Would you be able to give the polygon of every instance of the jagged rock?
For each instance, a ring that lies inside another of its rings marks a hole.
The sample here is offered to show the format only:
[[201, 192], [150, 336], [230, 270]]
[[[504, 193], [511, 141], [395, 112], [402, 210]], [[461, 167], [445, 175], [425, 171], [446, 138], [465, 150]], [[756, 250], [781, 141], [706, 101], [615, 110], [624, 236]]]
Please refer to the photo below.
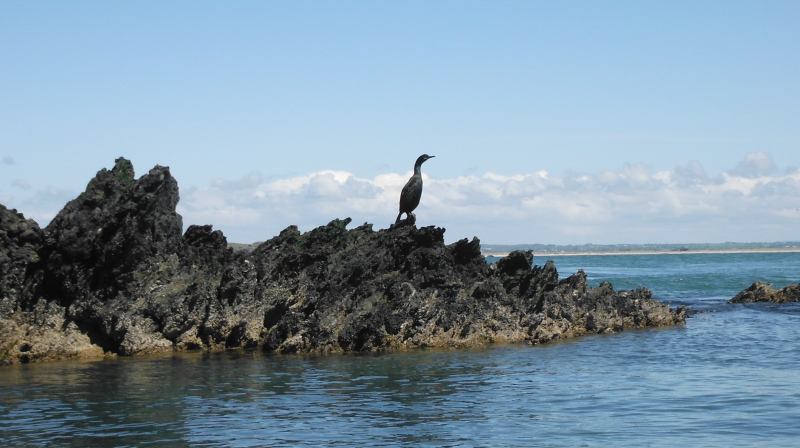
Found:
[[800, 301], [800, 285], [796, 284], [789, 285], [783, 288], [777, 290], [773, 289], [771, 283], [764, 283], [759, 280], [746, 289], [742, 291], [729, 301], [729, 303], [767, 302], [779, 303], [794, 302]]
[[531, 269], [533, 260], [533, 252], [529, 250], [525, 251], [518, 250], [512, 252], [497, 262], [497, 269], [509, 276], [517, 276]]
[[134, 180], [134, 170], [130, 161], [120, 157], [112, 170], [102, 169], [89, 183], [85, 192], [64, 207], [45, 229], [46, 236], [43, 250], [44, 294], [52, 298], [59, 298], [67, 303], [75, 300], [104, 302], [130, 282], [139, 264], [152, 258], [178, 251], [182, 231], [182, 218], [174, 211], [179, 199], [178, 186], [167, 167], [157, 166], [138, 180]]
[[33, 220], [26, 220], [23, 215], [0, 205], [0, 364], [17, 361], [28, 362], [58, 359], [103, 357], [103, 349], [91, 343], [89, 337], [78, 329], [75, 323], [66, 318], [64, 308], [52, 301], [40, 300], [34, 303], [30, 300], [38, 280], [36, 269], [40, 261], [40, 252], [45, 234]]
[[100, 356], [102, 352], [128, 355], [175, 349], [212, 349], [256, 347], [279, 353], [365, 351], [433, 346], [473, 346], [498, 341], [535, 343], [593, 333], [606, 333], [633, 327], [680, 324], [686, 319], [683, 309], [674, 310], [653, 300], [648, 289], [615, 292], [609, 283], [590, 289], [582, 271], [560, 281], [553, 262], [534, 267], [532, 252], [516, 251], [490, 267], [481, 255], [478, 238], [444, 244], [444, 229], [432, 226], [419, 228], [407, 220], [375, 232], [369, 223], [348, 230], [351, 219], [338, 220], [302, 234], [294, 225], [249, 251], [232, 252], [223, 234], [207, 226], [191, 226], [181, 236], [181, 217], [174, 211], [179, 198], [177, 183], [167, 168], [158, 166], [137, 180], [130, 162], [120, 157], [112, 170], [101, 170], [78, 198], [70, 202], [44, 231], [14, 212], [2, 209], [0, 235], [4, 243], [2, 255], [14, 261], [3, 265], [0, 287], [5, 299], [0, 320], [0, 363], [42, 360], [61, 357]]
[[36, 222], [32, 220], [26, 220], [22, 214], [13, 209], [10, 210], [0, 204], [0, 318], [7, 318], [18, 308], [20, 299], [24, 297], [24, 290], [29, 269], [39, 262], [38, 250], [41, 246], [43, 233]]

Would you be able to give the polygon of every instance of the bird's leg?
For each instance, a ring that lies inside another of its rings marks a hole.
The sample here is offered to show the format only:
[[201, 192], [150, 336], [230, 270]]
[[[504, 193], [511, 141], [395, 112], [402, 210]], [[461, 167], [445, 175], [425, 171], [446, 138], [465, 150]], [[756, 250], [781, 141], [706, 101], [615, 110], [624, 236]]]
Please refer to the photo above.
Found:
[[416, 218], [414, 214], [410, 212], [408, 212], [407, 215], [407, 219], [412, 225], [415, 224], [416, 220]]

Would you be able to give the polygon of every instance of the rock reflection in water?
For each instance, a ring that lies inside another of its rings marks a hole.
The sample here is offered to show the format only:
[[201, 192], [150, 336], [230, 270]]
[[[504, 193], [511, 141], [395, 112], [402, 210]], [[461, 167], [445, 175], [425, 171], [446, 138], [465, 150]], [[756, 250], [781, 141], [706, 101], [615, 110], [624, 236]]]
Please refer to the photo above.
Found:
[[[426, 350], [358, 356], [268, 356], [260, 352], [184, 353], [176, 356], [9, 366], [0, 370], [0, 447], [170, 446], [461, 446], [465, 447], [596, 446], [794, 446], [800, 436], [800, 338], [796, 331], [800, 303], [726, 304], [735, 293], [758, 279], [781, 286], [796, 281], [800, 260], [795, 254], [661, 256], [657, 257], [587, 257], [573, 262], [586, 266], [591, 284], [610, 280], [630, 288], [646, 281], [658, 297], [700, 310], [684, 326], [626, 332], [530, 347], [526, 345], [491, 346], [482, 350]], [[556, 260], [567, 267], [569, 260]]]

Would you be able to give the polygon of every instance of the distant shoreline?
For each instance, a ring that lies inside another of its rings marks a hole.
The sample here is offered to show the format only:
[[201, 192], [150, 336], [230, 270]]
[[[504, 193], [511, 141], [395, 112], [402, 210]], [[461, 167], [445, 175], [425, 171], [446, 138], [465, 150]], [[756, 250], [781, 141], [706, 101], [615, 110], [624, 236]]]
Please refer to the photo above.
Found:
[[[800, 247], [772, 247], [770, 248], [728, 249], [701, 249], [679, 250], [642, 250], [620, 251], [592, 251], [572, 252], [539, 251], [533, 250], [534, 256], [538, 257], [551, 256], [611, 256], [615, 255], [619, 256], [624, 255], [670, 255], [693, 254], [724, 254], [728, 253], [732, 254], [741, 253], [800, 253]], [[233, 248], [235, 252], [243, 251], [250, 252], [264, 242], [259, 241], [251, 244], [233, 243], [228, 243], [228, 247]], [[501, 251], [482, 251], [483, 257], [496, 257], [501, 258], [506, 256], [511, 252]]]
[[[678, 250], [666, 251], [622, 251], [604, 252], [600, 251], [588, 252], [533, 252], [535, 257], [554, 256], [579, 256], [634, 255], [672, 255], [695, 254], [723, 254], [728, 253], [732, 254], [739, 253], [796, 253], [800, 252], [800, 247], [791, 247], [789, 248], [765, 248], [743, 249], [722, 249], [700, 250], [688, 250], [682, 251]], [[481, 254], [485, 257], [506, 257], [510, 252], [493, 252], [486, 252]]]

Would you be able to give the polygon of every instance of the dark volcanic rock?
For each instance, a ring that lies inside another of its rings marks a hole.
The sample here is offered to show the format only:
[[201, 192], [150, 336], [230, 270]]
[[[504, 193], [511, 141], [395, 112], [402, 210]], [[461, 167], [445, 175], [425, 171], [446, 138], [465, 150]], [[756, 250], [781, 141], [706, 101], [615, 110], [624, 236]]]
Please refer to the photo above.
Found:
[[43, 233], [36, 222], [32, 220], [26, 220], [23, 215], [12, 209], [10, 210], [0, 204], [0, 318], [6, 318], [14, 312], [20, 299], [23, 295], [29, 268], [36, 265], [39, 261], [38, 251], [41, 246], [43, 238]]
[[39, 300], [35, 303], [30, 300], [41, 276], [39, 270], [44, 233], [33, 220], [26, 220], [23, 215], [0, 205], [0, 365], [7, 363], [103, 356], [103, 350], [97, 346], [72, 322], [65, 317], [65, 309], [53, 301]]
[[794, 302], [800, 301], [800, 285], [796, 284], [789, 285], [783, 288], [777, 290], [773, 289], [771, 283], [764, 283], [759, 280], [746, 289], [742, 291], [729, 301], [729, 303], [767, 302], [779, 303]]
[[119, 157], [112, 170], [102, 169], [89, 183], [85, 192], [66, 206], [45, 229], [46, 236], [42, 252], [42, 280], [38, 296], [48, 301], [52, 300], [67, 308], [67, 316], [106, 350], [127, 354], [171, 347], [173, 343], [163, 338], [149, 315], [152, 311], [130, 290], [154, 263], [163, 262], [185, 246], [181, 240], [182, 218], [174, 211], [179, 199], [177, 182], [170, 174], [168, 167], [157, 166], [136, 181], [131, 161]]
[[44, 283], [48, 297], [59, 298], [66, 302], [98, 300], [102, 302], [112, 297], [133, 279], [133, 274], [141, 263], [151, 258], [177, 251], [181, 242], [182, 218], [174, 211], [179, 199], [177, 182], [170, 174], [168, 167], [157, 166], [138, 180], [134, 180], [134, 171], [131, 162], [120, 157], [112, 170], [102, 169], [89, 183], [85, 192], [65, 206], [47, 227], [44, 249]]
[[338, 220], [303, 234], [293, 225], [251, 251], [232, 252], [223, 234], [208, 226], [191, 226], [181, 236], [181, 217], [174, 211], [179, 198], [177, 183], [167, 168], [158, 166], [137, 180], [130, 162], [120, 157], [112, 170], [101, 170], [78, 198], [70, 202], [44, 231], [11, 210], [0, 210], [3, 266], [0, 278], [4, 304], [0, 312], [0, 363], [100, 355], [104, 352], [128, 355], [168, 349], [260, 347], [266, 351], [327, 353], [439, 346], [473, 346], [496, 341], [541, 342], [586, 334], [619, 331], [625, 328], [684, 323], [684, 309], [672, 310], [652, 299], [649, 290], [615, 292], [609, 283], [590, 289], [582, 270], [561, 281], [552, 262], [532, 267], [532, 252], [514, 252], [491, 267], [484, 262], [477, 237], [445, 245], [443, 228], [417, 227], [406, 221], [385, 230], [374, 231], [369, 223], [347, 230], [350, 219]]

